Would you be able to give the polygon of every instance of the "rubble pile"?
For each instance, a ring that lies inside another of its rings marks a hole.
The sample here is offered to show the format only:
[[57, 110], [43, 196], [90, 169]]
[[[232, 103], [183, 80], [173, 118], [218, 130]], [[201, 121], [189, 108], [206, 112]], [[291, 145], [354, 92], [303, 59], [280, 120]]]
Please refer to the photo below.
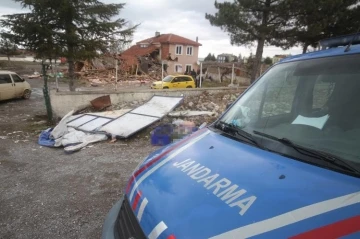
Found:
[[234, 93], [230, 94], [224, 93], [219, 93], [215, 94], [207, 92], [203, 92], [200, 96], [195, 96], [185, 97], [183, 104], [173, 112], [180, 111], [186, 111], [184, 110], [193, 111], [207, 111], [214, 112], [214, 114], [210, 116], [208, 115], [204, 115], [188, 117], [178, 117], [180, 118], [189, 120], [194, 122], [198, 126], [205, 122], [209, 124], [215, 121], [225, 110], [227, 105], [232, 102], [236, 100], [240, 93]]
[[78, 78], [87, 81], [93, 86], [112, 84], [116, 82], [116, 58], [118, 58], [118, 82], [134, 81], [137, 83], [149, 83], [153, 81], [161, 80], [161, 72], [162, 74], [161, 65], [157, 59], [150, 54], [143, 56], [130, 56], [130, 60], [125, 56], [103, 55], [101, 57], [90, 60], [80, 61], [75, 62], [75, 73]]
[[79, 61], [75, 62], [75, 73], [78, 78], [83, 79], [88, 81], [92, 84], [100, 85], [101, 84], [106, 84], [110, 82], [114, 79], [115, 79], [115, 64], [111, 64], [111, 59], [113, 63], [114, 61], [115, 60], [108, 57], [104, 57], [100, 58], [96, 58], [92, 60]]
[[[162, 79], [161, 74], [162, 74], [161, 65], [155, 64], [153, 64], [149, 69], [148, 77], [152, 80], [154, 81], [158, 81]], [[142, 76], [146, 78], [148, 76], [144, 75], [146, 76]], [[166, 74], [165, 71], [164, 74]]]
[[[102, 56], [104, 57], [93, 59], [94, 60], [79, 61], [75, 63], [75, 71], [78, 78], [88, 81], [92, 86], [95, 86], [108, 84], [115, 83], [116, 79], [115, 58], [108, 56]], [[118, 82], [129, 82], [133, 81], [134, 84], [143, 83], [147, 84], [157, 80], [161, 80], [161, 65], [153, 59], [143, 57], [138, 59], [139, 63], [137, 67], [135, 66], [131, 72], [126, 71], [122, 70], [122, 66], [123, 62], [119, 60], [118, 77]]]
[[[232, 102], [236, 100], [240, 93], [231, 92], [231, 94], [225, 93], [215, 93], [204, 92], [199, 96], [185, 96], [182, 104], [178, 107], [173, 110], [172, 113], [183, 111], [197, 111], [212, 112], [215, 114], [209, 115], [207, 114], [195, 116], [181, 116], [173, 117], [167, 116], [160, 122], [165, 123], [170, 123], [177, 119], [181, 119], [190, 121], [194, 122], [196, 126], [200, 126], [201, 124], [205, 122], [209, 124], [215, 121], [225, 110], [227, 105]], [[145, 99], [141, 101], [136, 101], [124, 103], [112, 106], [114, 110], [133, 108], [137, 107], [141, 105], [147, 101]]]

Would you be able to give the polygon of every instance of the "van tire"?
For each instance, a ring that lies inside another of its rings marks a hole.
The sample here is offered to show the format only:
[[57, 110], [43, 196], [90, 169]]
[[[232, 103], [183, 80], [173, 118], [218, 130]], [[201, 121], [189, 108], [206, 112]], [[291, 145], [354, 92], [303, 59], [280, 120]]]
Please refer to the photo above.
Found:
[[192, 86], [188, 86], [185, 88], [194, 88]]
[[164, 89], [168, 89], [170, 88], [166, 86], [164, 87], [162, 88]]
[[29, 99], [31, 95], [31, 91], [29, 90], [25, 90], [23, 94], [23, 99]]

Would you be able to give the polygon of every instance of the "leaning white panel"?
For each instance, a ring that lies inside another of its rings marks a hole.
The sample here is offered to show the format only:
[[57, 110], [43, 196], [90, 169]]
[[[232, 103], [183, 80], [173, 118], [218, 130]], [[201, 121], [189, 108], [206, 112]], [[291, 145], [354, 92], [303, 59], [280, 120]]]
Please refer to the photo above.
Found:
[[99, 117], [99, 118], [93, 120], [77, 128], [80, 130], [89, 132], [94, 131], [99, 129], [104, 125], [112, 120], [113, 119]]
[[103, 117], [110, 118], [114, 119], [119, 117], [132, 110], [130, 109], [119, 109], [121, 110], [117, 110], [102, 112], [98, 112], [94, 113], [96, 112], [87, 113], [87, 115], [91, 115]]
[[139, 115], [128, 113], [113, 121], [101, 128], [100, 131], [104, 131], [107, 133], [117, 136], [126, 138], [130, 136], [145, 127], [155, 122], [160, 119], [155, 117]]
[[148, 102], [130, 112], [133, 113], [152, 116], [158, 117], [160, 118], [164, 116], [168, 113], [180, 103], [183, 98], [184, 97], [170, 97], [158, 96], [154, 96], [153, 98], [148, 101]]
[[76, 119], [72, 121], [67, 123], [67, 126], [76, 128], [96, 118], [96, 116], [83, 115], [83, 116]]

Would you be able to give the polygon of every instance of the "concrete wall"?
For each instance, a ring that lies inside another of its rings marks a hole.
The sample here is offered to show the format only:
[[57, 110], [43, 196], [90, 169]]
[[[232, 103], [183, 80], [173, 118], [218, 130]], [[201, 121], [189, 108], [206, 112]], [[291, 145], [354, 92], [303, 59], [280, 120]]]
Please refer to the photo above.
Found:
[[149, 100], [152, 96], [156, 95], [169, 96], [190, 96], [199, 95], [205, 91], [213, 93], [213, 94], [227, 92], [231, 94], [239, 92], [243, 92], [246, 88], [242, 87], [238, 88], [229, 88], [211, 88], [171, 90], [160, 91], [158, 90], [128, 90], [113, 92], [115, 91], [108, 91], [86, 92], [82, 91], [68, 92], [57, 92], [54, 90], [50, 91], [51, 97], [51, 101], [54, 114], [59, 117], [62, 117], [70, 111], [82, 109], [90, 105], [90, 101], [101, 96], [110, 95], [111, 100], [113, 104], [118, 104], [123, 102], [144, 101]]
[[[10, 57], [10, 61], [19, 62], [32, 62], [34, 61], [34, 57], [32, 56], [27, 56], [23, 57]], [[8, 61], [8, 58], [5, 56], [1, 56], [0, 59], [0, 61]], [[41, 62], [41, 60], [37, 59], [36, 62]], [[46, 62], [49, 62], [49, 60], [46, 60]]]

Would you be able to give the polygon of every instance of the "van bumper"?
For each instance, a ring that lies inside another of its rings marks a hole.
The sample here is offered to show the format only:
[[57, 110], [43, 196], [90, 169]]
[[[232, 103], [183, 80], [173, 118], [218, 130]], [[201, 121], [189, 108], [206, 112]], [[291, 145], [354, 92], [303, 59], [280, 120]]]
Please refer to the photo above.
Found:
[[102, 229], [102, 234], [101, 238], [104, 239], [115, 239], [115, 224], [120, 211], [121, 206], [123, 202], [124, 198], [122, 197], [111, 209], [107, 215]]

